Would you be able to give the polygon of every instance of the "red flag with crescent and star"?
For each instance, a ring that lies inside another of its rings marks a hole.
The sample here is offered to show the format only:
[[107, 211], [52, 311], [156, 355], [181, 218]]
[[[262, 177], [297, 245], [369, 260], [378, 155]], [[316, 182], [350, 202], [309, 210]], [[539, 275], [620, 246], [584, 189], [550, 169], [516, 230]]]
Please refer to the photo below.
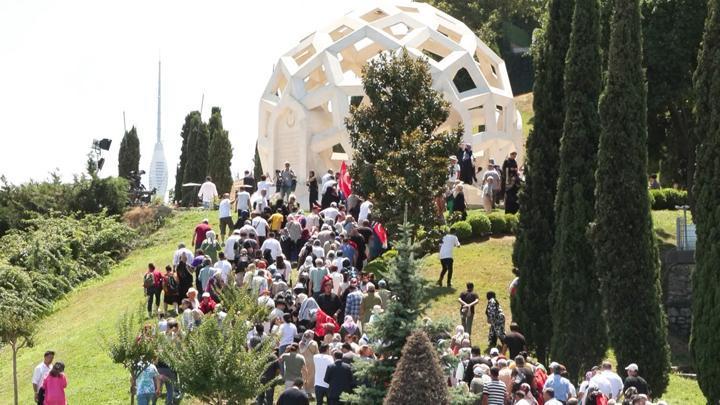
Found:
[[340, 172], [340, 176], [338, 184], [339, 189], [341, 190], [346, 198], [351, 194], [351, 186], [352, 180], [349, 173], [347, 169], [347, 165], [344, 160], [341, 165]]

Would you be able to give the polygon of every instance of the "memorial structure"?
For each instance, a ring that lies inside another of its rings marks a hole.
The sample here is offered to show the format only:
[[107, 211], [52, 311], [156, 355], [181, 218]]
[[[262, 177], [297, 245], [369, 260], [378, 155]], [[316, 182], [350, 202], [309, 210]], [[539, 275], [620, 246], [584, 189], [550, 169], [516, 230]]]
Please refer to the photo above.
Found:
[[450, 102], [450, 116], [438, 131], [450, 130], [460, 124], [466, 129], [463, 141], [472, 144], [477, 166], [485, 166], [490, 158], [499, 163], [513, 150], [520, 151], [518, 160], [522, 162], [522, 119], [514, 104], [512, 92], [504, 62], [463, 23], [425, 3], [395, 2], [367, 6], [347, 14], [331, 24], [301, 39], [298, 44], [279, 59], [261, 98], [259, 108], [258, 149], [263, 171], [272, 174], [288, 160], [298, 176], [298, 191], [300, 195], [309, 170], [322, 174], [329, 168], [337, 170], [342, 160], [352, 159], [352, 150], [344, 122], [352, 106], [367, 102], [361, 80], [361, 69], [365, 63], [385, 51], [396, 51], [405, 46], [411, 55], [428, 59], [434, 86]]

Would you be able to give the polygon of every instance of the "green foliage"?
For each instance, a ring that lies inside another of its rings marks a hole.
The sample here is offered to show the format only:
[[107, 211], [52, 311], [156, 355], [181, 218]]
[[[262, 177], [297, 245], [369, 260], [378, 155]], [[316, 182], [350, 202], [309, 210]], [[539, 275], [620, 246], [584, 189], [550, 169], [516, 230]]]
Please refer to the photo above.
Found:
[[677, 206], [682, 206], [688, 204], [688, 195], [687, 191], [668, 188], [663, 189], [656, 189], [650, 190], [650, 199], [652, 210], [675, 210]]
[[189, 139], [194, 117], [200, 117], [200, 113], [197, 111], [193, 111], [186, 115], [184, 123], [180, 134], [182, 141], [181, 152], [176, 170], [174, 193], [175, 201], [183, 201], [183, 189], [185, 170], [187, 163], [190, 158], [190, 153], [188, 150], [188, 139]]
[[130, 131], [125, 132], [121, 142], [118, 154], [118, 177], [129, 179], [131, 170], [137, 173], [139, 171], [140, 151], [140, 144], [136, 129], [133, 125]]
[[397, 54], [381, 54], [363, 67], [363, 87], [371, 103], [352, 108], [346, 124], [354, 150], [353, 163], [350, 169], [354, 182], [355, 192], [373, 201], [374, 207], [373, 215], [377, 215], [391, 235], [395, 234], [403, 217], [404, 203], [407, 203], [407, 214], [416, 231], [420, 225], [431, 230], [437, 223], [433, 195], [445, 185], [447, 156], [456, 149], [460, 134], [434, 133], [435, 129], [448, 118], [448, 104], [439, 93], [432, 88], [432, 79], [427, 62], [412, 56], [404, 49]]
[[[659, 259], [653, 230], [646, 179], [647, 163], [646, 95], [642, 59], [640, 11], [638, 1], [615, 0], [612, 15], [606, 86], [600, 99], [600, 113], [602, 128], [600, 137], [596, 178], [596, 225], [593, 233], [598, 275], [600, 281], [611, 344], [620, 364], [638, 363], [655, 396], [660, 396], [667, 387], [670, 361], [665, 314], [662, 308], [659, 275]], [[621, 165], [617, 164], [618, 156], [634, 156]]]
[[121, 214], [127, 205], [128, 199], [128, 180], [118, 177], [99, 178], [95, 177], [87, 178], [84, 176], [76, 179], [72, 185], [71, 194], [74, 197], [69, 202], [69, 209], [72, 213], [76, 211], [87, 213], [98, 213], [104, 211], [111, 215], [116, 215]]
[[232, 146], [228, 136], [228, 131], [223, 129], [222, 118], [220, 107], [213, 107], [211, 116], [208, 125], [210, 141], [209, 144], [208, 169], [208, 173], [212, 178], [220, 195], [231, 192], [233, 181], [231, 172]]
[[481, 213], [474, 214], [468, 215], [467, 222], [471, 225], [472, 231], [472, 236], [477, 237], [484, 236], [491, 233], [491, 223], [489, 219], [486, 215]]
[[551, 346], [551, 357], [563, 362], [567, 369], [571, 380], [577, 380], [587, 370], [601, 361], [607, 349], [606, 324], [601, 321], [588, 322], [587, 314], [602, 314], [602, 302], [592, 254], [592, 246], [587, 230], [594, 217], [595, 170], [600, 124], [598, 112], [598, 99], [602, 86], [601, 69], [599, 13], [598, 0], [575, 0], [572, 28], [565, 72], [565, 84], [566, 112], [560, 148], [560, 174], [555, 204], [556, 224], [555, 242], [552, 263], [552, 288], [550, 299], [553, 327]]
[[19, 394], [17, 378], [17, 355], [18, 351], [26, 347], [32, 347], [34, 344], [34, 338], [36, 326], [36, 315], [24, 305], [23, 299], [18, 294], [10, 296], [4, 296], [0, 303], [0, 309], [3, 315], [0, 319], [0, 346], [8, 345], [12, 351], [13, 384], [14, 402], [15, 405], [19, 403]]
[[713, 0], [708, 3], [708, 16], [706, 21], [702, 47], [698, 57], [698, 66], [694, 76], [696, 97], [697, 104], [695, 110], [699, 141], [697, 167], [694, 192], [696, 199], [694, 220], [697, 225], [696, 267], [693, 273], [693, 319], [690, 346], [698, 376], [698, 382], [709, 404], [720, 396], [720, 385], [716, 384], [720, 376], [720, 367], [715, 359], [720, 348], [717, 333], [720, 328], [720, 300], [718, 296], [720, 253], [717, 246], [720, 242], [720, 213], [717, 208], [720, 197], [720, 163], [717, 158], [720, 151], [719, 113], [718, 96], [720, 92], [720, 81], [717, 75], [720, 64], [718, 53], [720, 49], [720, 1]]
[[387, 395], [384, 400], [384, 404], [429, 404], [448, 405], [450, 401], [446, 378], [441, 367], [436, 351], [426, 333], [422, 331], [415, 331], [408, 337], [402, 352], [402, 356], [395, 369]]
[[504, 215], [504, 216], [506, 223], [506, 230], [508, 234], [517, 234], [517, 232], [519, 225], [519, 215], [517, 214], [509, 214], [509, 213]]
[[454, 230], [456, 235], [461, 242], [465, 242], [471, 239], [473, 235], [472, 228], [471, 224], [466, 221], [458, 221], [453, 224], [449, 229]]
[[253, 176], [256, 181], [257, 182], [261, 181], [261, 177], [263, 173], [261, 161], [258, 150], [257, 146], [257, 142], [256, 142], [254, 158], [253, 159]]
[[[208, 174], [208, 155], [209, 137], [207, 125], [202, 120], [199, 112], [192, 112], [190, 115], [190, 120], [187, 127], [188, 132], [187, 145], [184, 152], [186, 158], [183, 177], [183, 183], [203, 183], [205, 178]], [[182, 200], [184, 206], [188, 206], [192, 201], [194, 197], [193, 189], [184, 190]]]
[[554, 243], [554, 206], [559, 168], [559, 145], [565, 117], [564, 80], [565, 59], [569, 42], [574, 1], [550, 0], [543, 33], [536, 39], [534, 53], [535, 78], [533, 106], [535, 114], [533, 128], [526, 143], [526, 181], [520, 196], [520, 205], [523, 211], [519, 224], [518, 235], [514, 248], [513, 261], [520, 271], [519, 312], [515, 314], [528, 342], [529, 347], [536, 350], [539, 360], [545, 364], [552, 331], [548, 296], [551, 288], [550, 282], [552, 251]]
[[491, 233], [494, 235], [503, 235], [508, 233], [508, 226], [505, 214], [498, 212], [493, 212], [488, 215], [488, 219], [491, 225]]
[[[182, 391], [206, 403], [215, 405], [230, 404], [243, 404], [250, 400], [267, 388], [267, 384], [261, 384], [261, 377], [268, 364], [268, 360], [275, 343], [273, 339], [267, 339], [254, 349], [247, 349], [246, 344], [247, 334], [253, 326], [246, 320], [248, 315], [255, 316], [260, 310], [256, 301], [251, 299], [248, 294], [234, 289], [229, 289], [248, 296], [245, 300], [238, 295], [233, 296], [239, 300], [231, 305], [225, 319], [221, 322], [214, 316], [206, 317], [198, 329], [191, 332], [177, 343], [164, 346], [163, 356], [180, 377], [179, 384]], [[251, 310], [252, 314], [246, 313], [247, 308]]]
[[126, 312], [119, 320], [115, 331], [115, 335], [111, 338], [106, 338], [105, 345], [108, 355], [114, 363], [122, 365], [131, 375], [135, 379], [143, 371], [147, 364], [154, 362], [158, 354], [159, 345], [156, 339], [151, 335], [147, 333], [143, 333], [144, 324], [143, 319], [143, 309], [135, 312]]
[[[394, 295], [394, 299], [387, 304], [385, 311], [374, 324], [368, 334], [373, 342], [383, 341], [374, 348], [379, 359], [376, 363], [361, 365], [355, 369], [355, 374], [359, 380], [368, 381], [366, 385], [358, 386], [349, 398], [351, 403], [361, 405], [375, 405], [383, 402], [389, 384], [407, 338], [418, 326], [419, 317], [428, 308], [429, 303], [426, 297], [425, 281], [419, 274], [419, 261], [415, 259], [414, 254], [418, 246], [411, 241], [412, 227], [406, 222], [400, 227], [400, 240], [394, 245], [398, 255], [389, 260], [389, 270], [387, 276], [388, 288]], [[355, 365], [366, 362], [355, 362]]]

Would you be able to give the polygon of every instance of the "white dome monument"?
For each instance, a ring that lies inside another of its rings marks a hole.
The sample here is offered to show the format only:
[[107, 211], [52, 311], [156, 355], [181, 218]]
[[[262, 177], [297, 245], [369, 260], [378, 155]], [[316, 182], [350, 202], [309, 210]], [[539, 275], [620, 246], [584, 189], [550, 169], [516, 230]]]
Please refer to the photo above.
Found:
[[405, 46], [411, 55], [427, 58], [430, 66], [434, 86], [450, 104], [450, 117], [438, 130], [449, 130], [462, 123], [465, 129], [464, 142], [472, 144], [477, 166], [484, 166], [491, 157], [499, 163], [513, 150], [521, 151], [522, 145], [522, 119], [514, 104], [512, 92], [504, 62], [463, 23], [427, 4], [401, 1], [367, 6], [347, 14], [333, 23], [301, 39], [297, 45], [279, 59], [260, 100], [258, 150], [264, 173], [273, 173], [289, 160], [298, 178], [298, 194], [303, 194], [305, 179], [310, 169], [321, 175], [328, 169], [338, 170], [343, 159], [352, 159], [352, 150], [344, 121], [352, 105], [368, 102], [364, 94], [361, 78], [361, 69], [365, 63], [383, 51], [395, 51]]

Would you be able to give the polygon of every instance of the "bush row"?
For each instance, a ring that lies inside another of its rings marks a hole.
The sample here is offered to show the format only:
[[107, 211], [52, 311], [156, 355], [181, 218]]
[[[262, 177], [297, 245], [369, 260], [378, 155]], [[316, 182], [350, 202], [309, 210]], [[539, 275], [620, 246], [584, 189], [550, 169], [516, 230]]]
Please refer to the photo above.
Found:
[[449, 228], [454, 230], [460, 241], [466, 241], [474, 237], [480, 237], [490, 235], [511, 235], [517, 233], [518, 223], [518, 214], [506, 214], [499, 212], [494, 212], [487, 215], [483, 213], [473, 213], [469, 215], [465, 221], [458, 221], [453, 223]]
[[688, 205], [688, 195], [687, 191], [670, 188], [665, 188], [663, 189], [654, 189], [650, 190], [650, 199], [652, 210], [665, 210], [667, 209], [674, 210], [676, 206]]
[[13, 302], [12, 296], [19, 297], [25, 300], [32, 311], [38, 315], [49, 309], [55, 301], [63, 296], [80, 283], [88, 279], [107, 274], [113, 264], [128, 253], [137, 239], [137, 233], [113, 216], [107, 216], [104, 212], [99, 214], [90, 214], [80, 218], [74, 216], [54, 217], [38, 217], [27, 221], [23, 230], [13, 229], [0, 239], [3, 249], [0, 253], [0, 301]]

